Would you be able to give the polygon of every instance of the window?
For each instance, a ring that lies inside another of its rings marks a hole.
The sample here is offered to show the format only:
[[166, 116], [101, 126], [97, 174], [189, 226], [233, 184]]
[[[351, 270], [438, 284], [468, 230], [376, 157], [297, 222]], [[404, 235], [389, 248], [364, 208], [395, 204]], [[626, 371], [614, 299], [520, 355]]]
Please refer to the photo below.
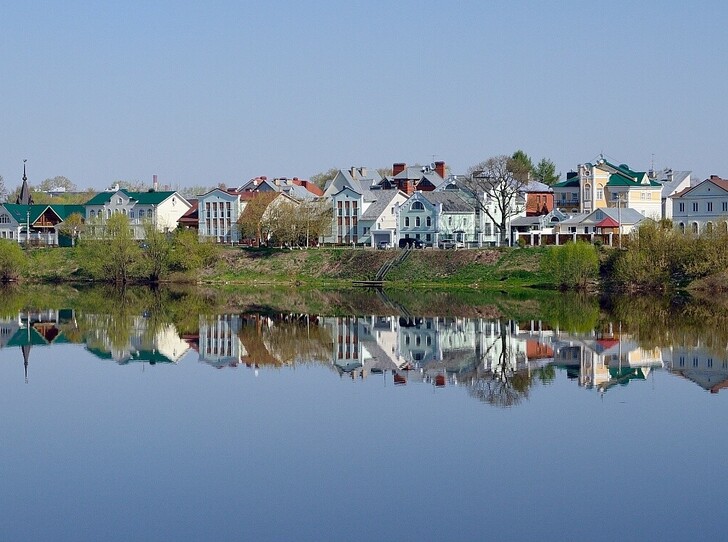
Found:
[[640, 194], [640, 196], [641, 200], [645, 200], [648, 199], [648, 194], [646, 192], [642, 191]]
[[123, 198], [119, 197], [117, 199], [117, 204], [120, 205], [122, 204], [122, 199]]
[[604, 199], [603, 190], [601, 187], [597, 189], [597, 193], [596, 197], [599, 201], [600, 200]]
[[680, 367], [684, 367], [685, 365], [685, 358], [684, 356], [680, 356], [679, 361], [679, 365]]
[[411, 209], [414, 210], [424, 210], [424, 207], [421, 201], [416, 201], [412, 203]]
[[692, 233], [697, 234], [699, 233], [699, 227], [697, 222], [693, 222], [692, 225]]
[[699, 358], [695, 357], [693, 359], [693, 367], [698, 367], [698, 359]]
[[0, 216], [0, 223], [5, 224], [6, 224], [10, 223], [10, 219], [8, 215], [7, 214], [3, 214], [1, 215]]
[[90, 219], [94, 219], [96, 215], [96, 212], [93, 210], [91, 210], [90, 213]]
[[431, 242], [432, 240], [432, 238], [431, 234], [426, 234], [426, 240], [427, 242]]
[[591, 185], [587, 183], [588, 184], [585, 184], [583, 192], [584, 192], [583, 197], [584, 202], [591, 201]]
[[134, 219], [135, 216], [135, 212], [132, 210], [130, 210], [129, 213], [129, 217], [132, 219]]
[[409, 227], [410, 225], [410, 221], [409, 217], [405, 217], [405, 227]]
[[679, 224], [679, 229], [681, 233], [685, 233], [685, 224], [681, 222]]
[[722, 212], [728, 212], [728, 202], [724, 202], [726, 201], [722, 202]]
[[713, 210], [713, 203], [711, 202], [707, 202], [706, 207], [707, 212], [712, 212]]
[[145, 211], [142, 209], [140, 209], [139, 212], [139, 219], [141, 219], [145, 218]]
[[416, 227], [420, 227], [421, 225], [421, 220], [419, 216], [418, 215], [415, 219], [415, 225]]
[[431, 227], [432, 223], [432, 220], [430, 216], [427, 216], [426, 221], [426, 225], [428, 228]]
[[679, 203], [679, 210], [680, 212], [684, 212], [685, 210], [685, 206], [683, 202]]
[[693, 212], [698, 212], [698, 202], [693, 202], [692, 207]]

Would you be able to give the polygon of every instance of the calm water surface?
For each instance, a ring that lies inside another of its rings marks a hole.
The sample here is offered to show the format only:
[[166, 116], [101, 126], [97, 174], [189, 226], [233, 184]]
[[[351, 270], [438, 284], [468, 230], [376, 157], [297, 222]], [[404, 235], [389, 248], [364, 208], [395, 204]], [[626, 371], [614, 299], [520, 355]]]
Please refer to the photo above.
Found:
[[728, 497], [728, 390], [728, 357], [721, 329], [691, 324], [655, 329], [656, 321], [636, 322], [627, 313], [601, 308], [591, 321], [580, 306], [576, 325], [562, 327], [563, 319], [414, 315], [401, 305], [388, 313], [343, 316], [267, 311], [194, 312], [122, 299], [109, 303], [107, 313], [76, 298], [66, 306], [9, 309], [0, 320], [0, 475], [2, 479], [1, 540], [717, 540], [725, 529], [718, 506]]

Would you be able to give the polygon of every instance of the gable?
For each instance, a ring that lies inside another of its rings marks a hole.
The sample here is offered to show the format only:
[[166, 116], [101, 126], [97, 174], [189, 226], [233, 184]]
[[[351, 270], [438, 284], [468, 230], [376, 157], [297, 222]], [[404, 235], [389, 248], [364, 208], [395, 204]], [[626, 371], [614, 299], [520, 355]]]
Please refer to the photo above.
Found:
[[715, 183], [708, 179], [689, 189], [680, 195], [677, 195], [675, 199], [683, 198], [687, 199], [694, 198], [719, 197], [725, 197], [728, 193], [727, 189]]

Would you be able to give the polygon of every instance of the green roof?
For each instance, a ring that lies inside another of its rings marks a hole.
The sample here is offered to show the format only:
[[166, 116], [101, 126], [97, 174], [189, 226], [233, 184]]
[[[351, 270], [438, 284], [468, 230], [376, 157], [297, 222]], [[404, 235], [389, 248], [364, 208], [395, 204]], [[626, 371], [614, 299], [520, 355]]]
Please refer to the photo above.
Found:
[[129, 191], [125, 189], [114, 192], [104, 192], [97, 194], [86, 203], [86, 205], [106, 205], [116, 193], [121, 192], [131, 199], [141, 204], [160, 204], [176, 192], [172, 191], [153, 191], [139, 192]]
[[65, 220], [70, 214], [77, 213], [85, 217], [85, 209], [83, 205], [57, 205], [39, 204], [27, 205], [6, 203], [2, 205], [12, 217], [20, 224], [25, 224], [28, 219], [31, 224], [38, 220], [46, 210], [50, 208], [61, 220]]
[[552, 185], [552, 188], [561, 188], [578, 187], [579, 185], [579, 179], [578, 177], [574, 177], [563, 181], [559, 182]]

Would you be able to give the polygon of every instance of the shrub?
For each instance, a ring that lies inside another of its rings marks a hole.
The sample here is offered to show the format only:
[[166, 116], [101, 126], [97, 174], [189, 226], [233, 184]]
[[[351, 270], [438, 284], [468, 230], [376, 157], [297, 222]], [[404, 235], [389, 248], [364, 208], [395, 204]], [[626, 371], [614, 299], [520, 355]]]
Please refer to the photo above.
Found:
[[16, 280], [20, 277], [27, 263], [27, 256], [17, 242], [8, 240], [0, 240], [0, 281], [5, 282]]
[[560, 246], [552, 247], [546, 252], [541, 264], [541, 271], [550, 277], [557, 286], [563, 289], [584, 289], [590, 281], [598, 277], [599, 267], [599, 261], [597, 251], [591, 244], [581, 241]]

